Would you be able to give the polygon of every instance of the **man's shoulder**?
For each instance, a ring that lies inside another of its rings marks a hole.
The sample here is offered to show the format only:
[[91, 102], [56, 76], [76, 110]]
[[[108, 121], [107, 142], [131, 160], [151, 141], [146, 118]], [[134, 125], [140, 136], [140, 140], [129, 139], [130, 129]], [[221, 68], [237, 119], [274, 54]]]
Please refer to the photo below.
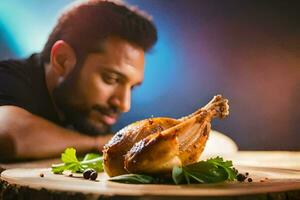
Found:
[[34, 114], [50, 120], [54, 122], [59, 121], [54, 107], [47, 89], [45, 76], [45, 72], [44, 67], [40, 58], [39, 54], [34, 54], [29, 57], [25, 59], [12, 59], [8, 60], [0, 61], [0, 105], [12, 105], [20, 107]]
[[29, 57], [24, 59], [9, 59], [0, 61], [0, 74], [3, 76], [12, 76], [20, 79], [26, 82], [26, 83], [30, 83], [31, 78], [29, 77], [34, 76], [36, 70], [41, 70], [39, 64], [40, 66], [40, 62], [38, 56], [38, 54], [33, 54]]
[[9, 59], [5, 60], [1, 60], [0, 63], [0, 70], [1, 70], [0, 72], [5, 71], [22, 70], [23, 66], [27, 65], [26, 64], [26, 59]]
[[35, 64], [32, 60], [32, 56], [28, 57], [30, 58], [24, 59], [13, 59], [5, 60], [0, 62], [0, 105], [17, 105], [23, 107], [34, 106], [34, 101], [36, 94], [37, 86], [41, 85], [41, 80], [40, 76], [42, 76], [41, 71], [33, 70], [36, 68]]

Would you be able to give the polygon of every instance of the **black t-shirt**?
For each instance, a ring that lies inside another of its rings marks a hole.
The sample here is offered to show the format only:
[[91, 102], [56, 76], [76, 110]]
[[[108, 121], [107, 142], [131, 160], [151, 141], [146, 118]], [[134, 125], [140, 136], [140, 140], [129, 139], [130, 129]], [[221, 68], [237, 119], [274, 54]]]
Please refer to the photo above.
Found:
[[54, 106], [52, 102], [46, 85], [45, 74], [45, 70], [39, 54], [32, 54], [29, 58], [22, 60], [12, 60], [0, 61], [0, 106], [5, 105], [14, 105], [22, 108], [34, 114], [58, 124], [61, 124]]

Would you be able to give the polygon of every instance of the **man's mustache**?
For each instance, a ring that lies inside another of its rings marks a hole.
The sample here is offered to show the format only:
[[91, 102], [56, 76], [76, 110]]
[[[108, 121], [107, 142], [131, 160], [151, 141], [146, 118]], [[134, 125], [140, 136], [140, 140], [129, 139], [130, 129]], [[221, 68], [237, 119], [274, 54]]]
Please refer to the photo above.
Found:
[[104, 107], [100, 105], [94, 105], [93, 107], [92, 105], [92, 110], [94, 110], [103, 114], [108, 115], [120, 115], [120, 113], [121, 113], [117, 107], [109, 107], [111, 108]]

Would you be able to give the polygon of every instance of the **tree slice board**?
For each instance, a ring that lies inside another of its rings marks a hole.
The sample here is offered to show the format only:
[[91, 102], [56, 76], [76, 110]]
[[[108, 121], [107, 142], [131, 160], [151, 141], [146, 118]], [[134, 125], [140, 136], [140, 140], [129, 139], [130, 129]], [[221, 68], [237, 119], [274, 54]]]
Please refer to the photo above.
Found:
[[[160, 196], [203, 197], [210, 197], [241, 196], [257, 194], [266, 194], [290, 191], [300, 191], [300, 170], [296, 170], [275, 168], [257, 167], [238, 166], [236, 167], [241, 173], [249, 172], [249, 177], [253, 178], [253, 182], [228, 182], [216, 184], [202, 184], [180, 185], [138, 184], [128, 184], [112, 182], [107, 180], [108, 178], [105, 173], [100, 173], [96, 181], [85, 180], [80, 175], [71, 177], [64, 175], [58, 175], [51, 173], [51, 168], [13, 169], [4, 170], [1, 175], [1, 179], [11, 184], [14, 184], [18, 186], [25, 186], [30, 188], [39, 189], [43, 188], [50, 191], [72, 192], [102, 196]], [[44, 177], [40, 177], [42, 173]]]

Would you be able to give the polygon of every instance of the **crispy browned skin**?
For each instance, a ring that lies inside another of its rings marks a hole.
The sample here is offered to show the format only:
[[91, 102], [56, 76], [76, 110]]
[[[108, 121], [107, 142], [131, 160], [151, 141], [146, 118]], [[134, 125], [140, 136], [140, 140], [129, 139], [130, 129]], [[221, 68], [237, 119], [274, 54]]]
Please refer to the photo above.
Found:
[[153, 134], [157, 132], [160, 132], [173, 126], [179, 123], [175, 120], [170, 118], [152, 118], [136, 122], [127, 126], [116, 133], [113, 138], [109, 142], [109, 143], [104, 146], [103, 154], [104, 158], [104, 168], [107, 174], [111, 176], [114, 176], [122, 174], [128, 173], [124, 168], [124, 157], [127, 153], [135, 144], [148, 136]]
[[178, 120], [169, 118], [151, 118], [133, 123], [119, 131], [104, 148], [103, 154], [104, 156], [104, 169], [109, 176], [114, 176], [129, 173], [140, 173], [155, 174], [168, 173], [172, 170], [173, 166], [179, 166], [197, 162], [200, 156], [203, 151], [211, 129], [210, 123], [213, 118], [218, 117], [223, 118], [229, 114], [228, 100], [221, 97], [221, 95], [217, 95], [204, 107], [189, 115]]

